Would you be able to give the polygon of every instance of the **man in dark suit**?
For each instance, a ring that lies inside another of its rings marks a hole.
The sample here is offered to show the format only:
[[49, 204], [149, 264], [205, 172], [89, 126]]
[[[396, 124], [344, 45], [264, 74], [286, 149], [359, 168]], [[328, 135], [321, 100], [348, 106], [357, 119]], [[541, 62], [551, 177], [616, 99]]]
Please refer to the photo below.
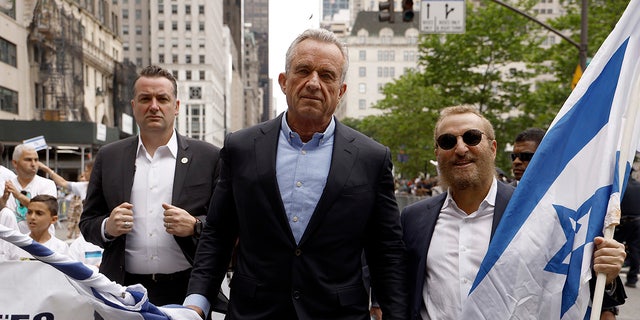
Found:
[[[490, 122], [473, 107], [458, 106], [444, 109], [435, 127], [436, 151], [440, 178], [447, 192], [431, 198], [414, 203], [403, 210], [401, 217], [404, 240], [408, 250], [407, 271], [410, 312], [410, 319], [459, 319], [462, 307], [484, 257], [491, 239], [515, 188], [496, 180], [494, 163], [497, 147], [494, 130]], [[594, 255], [594, 270], [606, 272], [608, 283], [616, 279], [624, 259], [624, 248], [615, 241], [596, 238], [597, 251]], [[609, 303], [614, 305], [624, 302], [624, 290], [615, 292], [612, 296], [605, 295], [605, 307]], [[610, 268], [618, 270], [610, 272]]]
[[344, 81], [348, 63], [346, 50], [333, 33], [325, 30], [307, 30], [294, 41], [287, 52], [285, 72], [280, 74], [278, 81], [289, 105], [287, 111], [275, 119], [229, 135], [221, 152], [222, 164], [221, 173], [198, 250], [185, 305], [207, 315], [207, 306], [222, 281], [233, 246], [237, 242], [237, 261], [231, 283], [228, 319], [369, 319], [369, 299], [363, 279], [362, 253], [364, 249], [371, 276], [371, 285], [376, 288], [377, 299], [388, 319], [406, 319], [405, 256], [394, 189], [389, 149], [337, 121], [333, 114], [346, 89]]
[[175, 131], [174, 122], [179, 110], [180, 103], [177, 99], [176, 82], [170, 71], [154, 66], [149, 66], [142, 70], [134, 85], [134, 97], [131, 103], [135, 119], [140, 129], [139, 135], [108, 144], [99, 150], [90, 179], [86, 200], [79, 225], [83, 236], [89, 241], [104, 248], [100, 271], [110, 279], [124, 285], [140, 283], [147, 288], [150, 301], [156, 305], [179, 304], [184, 300], [198, 240], [219, 172], [219, 149], [209, 143], [184, 137]]
[[638, 274], [640, 271], [640, 183], [634, 177], [634, 171], [632, 168], [632, 173], [628, 180], [624, 195], [621, 201], [621, 216], [620, 225], [616, 227], [614, 238], [619, 241], [626, 243], [628, 254], [627, 260], [629, 265], [625, 285], [626, 287], [636, 288], [638, 279]]

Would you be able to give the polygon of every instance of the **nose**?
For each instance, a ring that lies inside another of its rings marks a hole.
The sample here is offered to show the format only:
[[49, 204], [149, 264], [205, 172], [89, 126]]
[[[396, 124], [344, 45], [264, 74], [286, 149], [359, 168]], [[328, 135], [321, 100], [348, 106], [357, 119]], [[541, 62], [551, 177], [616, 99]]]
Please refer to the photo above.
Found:
[[468, 147], [464, 142], [462, 136], [458, 136], [456, 145], [454, 148], [455, 152], [459, 154], [464, 154], [468, 151]]
[[309, 79], [307, 82], [307, 86], [311, 88], [315, 89], [319, 88], [320, 85], [319, 74], [315, 71], [310, 74]]

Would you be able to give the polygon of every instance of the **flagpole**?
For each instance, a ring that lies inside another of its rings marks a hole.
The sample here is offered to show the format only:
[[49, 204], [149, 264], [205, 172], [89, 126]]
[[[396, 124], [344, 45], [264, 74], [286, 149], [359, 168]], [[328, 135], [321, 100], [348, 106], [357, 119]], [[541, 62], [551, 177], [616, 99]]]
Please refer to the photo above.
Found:
[[[619, 223], [621, 214], [620, 203], [623, 184], [627, 175], [626, 168], [627, 161], [630, 157], [631, 150], [636, 151], [636, 146], [632, 144], [635, 124], [640, 106], [640, 77], [637, 77], [631, 93], [630, 101], [625, 114], [622, 120], [624, 123], [620, 148], [619, 159], [617, 163], [618, 185], [618, 194], [610, 198], [605, 219], [605, 228], [603, 232], [604, 239], [612, 239], [614, 234], [615, 228]], [[606, 273], [598, 273], [596, 283], [593, 299], [591, 316], [590, 320], [600, 320], [604, 291], [606, 286]]]

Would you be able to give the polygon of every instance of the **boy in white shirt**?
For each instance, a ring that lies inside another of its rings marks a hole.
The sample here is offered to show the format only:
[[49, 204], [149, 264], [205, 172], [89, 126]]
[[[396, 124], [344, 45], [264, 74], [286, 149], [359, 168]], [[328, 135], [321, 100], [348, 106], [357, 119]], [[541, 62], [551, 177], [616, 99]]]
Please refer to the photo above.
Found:
[[[65, 242], [51, 235], [48, 228], [52, 225], [55, 224], [58, 218], [58, 203], [56, 198], [52, 196], [42, 194], [32, 198], [28, 206], [26, 217], [26, 222], [30, 231], [29, 236], [36, 241], [55, 252], [62, 254], [68, 254], [69, 247]], [[6, 253], [7, 260], [23, 260], [34, 259], [30, 254], [16, 246], [11, 246]]]

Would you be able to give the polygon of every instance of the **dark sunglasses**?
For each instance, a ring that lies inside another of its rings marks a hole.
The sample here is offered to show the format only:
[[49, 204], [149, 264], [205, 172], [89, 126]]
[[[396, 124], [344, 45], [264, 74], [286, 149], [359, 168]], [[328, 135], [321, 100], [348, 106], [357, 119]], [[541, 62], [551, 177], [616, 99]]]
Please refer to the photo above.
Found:
[[[464, 143], [468, 146], [475, 146], [479, 144], [482, 140], [482, 135], [485, 134], [481, 131], [476, 129], [472, 129], [465, 132], [461, 135]], [[439, 136], [436, 140], [437, 146], [444, 150], [449, 150], [455, 147], [457, 143], [457, 136], [449, 133], [446, 133]]]
[[512, 161], [515, 161], [516, 158], [520, 158], [519, 159], [524, 162], [529, 161], [531, 160], [534, 154], [534, 153], [527, 152], [524, 152], [520, 153], [511, 153], [511, 157]]

